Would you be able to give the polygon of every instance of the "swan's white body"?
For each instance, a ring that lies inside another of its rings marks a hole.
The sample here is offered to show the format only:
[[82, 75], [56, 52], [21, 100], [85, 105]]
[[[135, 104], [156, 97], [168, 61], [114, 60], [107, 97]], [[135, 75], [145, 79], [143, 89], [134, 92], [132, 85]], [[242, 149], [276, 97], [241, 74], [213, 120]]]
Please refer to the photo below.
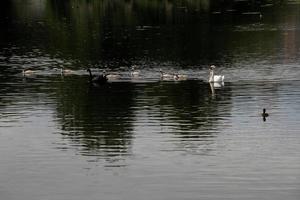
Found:
[[210, 72], [209, 81], [210, 83], [219, 82], [224, 82], [224, 80], [225, 76], [223, 75], [216, 75], [214, 74], [214, 70], [215, 66], [211, 66], [210, 68]]
[[209, 78], [209, 82], [224, 82], [224, 75], [214, 75]]

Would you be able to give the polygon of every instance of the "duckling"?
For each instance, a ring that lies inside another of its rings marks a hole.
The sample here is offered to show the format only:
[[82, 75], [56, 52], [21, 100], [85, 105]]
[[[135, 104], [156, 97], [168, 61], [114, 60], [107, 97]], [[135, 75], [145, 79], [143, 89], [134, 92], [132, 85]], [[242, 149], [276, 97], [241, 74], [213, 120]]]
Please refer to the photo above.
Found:
[[22, 71], [22, 75], [25, 76], [29, 76], [34, 74], [35, 72], [36, 74], [36, 71], [28, 69], [23, 69]]
[[174, 78], [174, 74], [170, 74], [163, 72], [160, 68], [161, 78], [162, 79], [168, 79], [166, 80], [173, 79]]
[[[108, 80], [116, 80], [121, 78], [121, 75], [113, 73], [114, 74], [107, 74], [105, 75]], [[105, 74], [105, 71], [104, 72]]]
[[183, 80], [187, 80], [188, 76], [183, 74], [174, 74], [174, 78], [173, 76], [174, 80], [179, 80], [177, 81]]
[[131, 69], [131, 76], [136, 77], [140, 75], [140, 70], [136, 70], [136, 66], [134, 64]]
[[61, 68], [61, 75], [64, 75], [67, 74], [65, 75], [70, 74], [75, 72], [73, 70]]

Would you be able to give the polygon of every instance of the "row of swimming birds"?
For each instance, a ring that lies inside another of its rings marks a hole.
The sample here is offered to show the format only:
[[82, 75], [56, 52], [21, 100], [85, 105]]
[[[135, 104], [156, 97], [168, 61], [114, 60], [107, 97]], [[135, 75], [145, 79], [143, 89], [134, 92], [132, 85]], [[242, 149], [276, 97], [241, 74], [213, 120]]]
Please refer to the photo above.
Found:
[[[88, 67], [87, 72], [89, 73], [90, 81], [94, 83], [103, 84], [104, 84], [110, 80], [115, 80], [121, 78], [121, 74], [107, 74], [105, 70], [101, 74], [97, 75], [92, 74], [91, 68], [90, 70]], [[167, 73], [163, 72], [160, 68], [160, 78], [164, 80], [186, 80], [188, 79], [188, 75], [184, 74], [174, 73]], [[215, 75], [214, 69], [216, 68], [213, 64], [209, 69], [210, 72], [208, 82], [213, 83], [220, 83], [224, 82], [224, 75]], [[141, 74], [140, 70], [137, 70], [135, 65], [131, 69], [130, 75], [133, 77], [139, 77]], [[74, 72], [73, 70], [61, 68], [60, 71], [62, 76], [63, 75], [73, 74]], [[36, 73], [36, 71], [28, 69], [22, 71], [23, 76], [27, 76], [32, 75]]]
[[[91, 69], [88, 68], [87, 71], [89, 74], [90, 82], [97, 84], [104, 84], [108, 82], [108, 80], [113, 79], [119, 79], [121, 76], [118, 74], [108, 74], [104, 71], [99, 75], [93, 75]], [[183, 74], [180, 74], [166, 73], [161, 70], [160, 69], [161, 79], [170, 80], [187, 80], [188, 76]], [[213, 64], [209, 69], [210, 72], [208, 82], [211, 83], [223, 83], [224, 81], [225, 76], [223, 75], [215, 75], [214, 70], [216, 68]], [[136, 70], [135, 66], [133, 66], [130, 74], [134, 77], [139, 77], [140, 75], [140, 70]], [[62, 67], [61, 72], [62, 75], [67, 74], [71, 74], [75, 72], [73, 70], [65, 69], [63, 69]], [[31, 70], [23, 70], [23, 76], [25, 76], [30, 75], [35, 73], [35, 71]], [[266, 121], [266, 119], [269, 115], [266, 111], [265, 107], [262, 114], [260, 115], [263, 117], [263, 121]]]

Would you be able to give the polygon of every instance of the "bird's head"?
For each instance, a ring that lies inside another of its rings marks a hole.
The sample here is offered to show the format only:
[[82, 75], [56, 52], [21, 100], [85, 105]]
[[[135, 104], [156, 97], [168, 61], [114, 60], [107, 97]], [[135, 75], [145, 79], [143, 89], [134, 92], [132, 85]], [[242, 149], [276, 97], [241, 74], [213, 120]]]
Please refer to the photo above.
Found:
[[212, 70], [213, 70], [217, 67], [215, 65], [211, 65], [209, 69]]

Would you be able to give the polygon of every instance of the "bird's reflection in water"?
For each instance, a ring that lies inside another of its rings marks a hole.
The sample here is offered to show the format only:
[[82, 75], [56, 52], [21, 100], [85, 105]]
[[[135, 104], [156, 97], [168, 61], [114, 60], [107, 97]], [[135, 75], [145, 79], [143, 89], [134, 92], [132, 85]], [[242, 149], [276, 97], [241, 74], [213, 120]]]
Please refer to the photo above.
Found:
[[211, 89], [211, 93], [213, 97], [216, 95], [216, 90], [220, 89], [224, 87], [224, 82], [216, 82], [212, 83], [209, 83]]

